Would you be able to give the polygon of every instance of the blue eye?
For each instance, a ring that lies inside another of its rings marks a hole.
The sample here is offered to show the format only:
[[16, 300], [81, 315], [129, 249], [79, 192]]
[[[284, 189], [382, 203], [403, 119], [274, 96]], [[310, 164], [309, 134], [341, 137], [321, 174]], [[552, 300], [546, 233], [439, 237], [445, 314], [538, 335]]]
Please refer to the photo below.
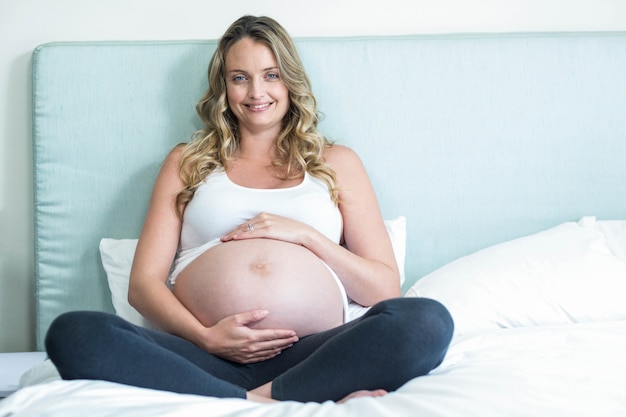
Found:
[[276, 73], [269, 73], [267, 76], [267, 78], [272, 79], [279, 79], [279, 75]]
[[238, 75], [231, 78], [236, 82], [241, 82], [246, 80], [246, 77], [242, 75]]

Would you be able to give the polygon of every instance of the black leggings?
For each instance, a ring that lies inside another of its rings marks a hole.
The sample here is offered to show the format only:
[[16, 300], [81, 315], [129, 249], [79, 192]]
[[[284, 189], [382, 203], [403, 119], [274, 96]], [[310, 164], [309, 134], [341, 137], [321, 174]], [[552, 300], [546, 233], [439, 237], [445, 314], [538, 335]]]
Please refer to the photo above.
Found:
[[219, 397], [234, 397], [245, 398], [247, 391], [272, 381], [272, 398], [280, 400], [315, 401], [338, 400], [357, 390], [376, 389], [395, 390], [412, 378], [426, 374], [442, 362], [454, 331], [452, 319], [445, 307], [433, 300], [421, 298], [396, 298], [376, 304], [362, 317], [333, 329], [305, 337], [273, 359], [252, 364], [240, 364], [222, 359], [177, 336], [135, 326], [114, 315], [98, 312], [70, 312], [57, 317], [51, 325], [45, 340], [48, 355], [64, 379], [94, 379], [111, 381], [129, 385], [176, 392]]

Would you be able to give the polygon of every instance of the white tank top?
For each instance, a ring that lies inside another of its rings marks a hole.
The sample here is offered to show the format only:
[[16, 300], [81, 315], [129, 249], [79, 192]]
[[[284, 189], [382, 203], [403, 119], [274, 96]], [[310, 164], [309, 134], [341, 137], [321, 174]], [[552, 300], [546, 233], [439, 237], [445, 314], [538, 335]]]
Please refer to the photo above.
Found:
[[187, 204], [184, 214], [179, 249], [170, 278], [170, 284], [174, 284], [177, 276], [191, 262], [205, 251], [220, 243], [220, 237], [262, 212], [284, 216], [308, 224], [336, 243], [340, 242], [343, 224], [341, 213], [335, 203], [331, 200], [328, 187], [324, 182], [306, 173], [302, 182], [294, 187], [275, 189], [259, 189], [243, 187], [232, 182], [222, 168], [211, 173], [197, 189], [191, 201]]

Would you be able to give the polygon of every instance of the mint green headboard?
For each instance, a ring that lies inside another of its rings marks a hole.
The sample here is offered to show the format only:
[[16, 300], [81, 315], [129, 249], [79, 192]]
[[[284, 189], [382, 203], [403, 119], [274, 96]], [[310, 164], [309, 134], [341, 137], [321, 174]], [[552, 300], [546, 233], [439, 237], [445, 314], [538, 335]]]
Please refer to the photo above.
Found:
[[[626, 33], [583, 33], [579, 34], [541, 34], [298, 39], [297, 44], [325, 116], [320, 129], [333, 140], [351, 146], [360, 154], [376, 187], [385, 219], [405, 214], [409, 223], [405, 289], [421, 276], [454, 259], [481, 248], [589, 214], [605, 220], [626, 217]], [[33, 56], [33, 116], [37, 323], [38, 349], [52, 319], [66, 310], [91, 309], [112, 311], [110, 296], [97, 246], [101, 237], [130, 238], [138, 236], [153, 182], [161, 161], [172, 145], [185, 140], [200, 126], [194, 107], [206, 88], [206, 67], [215, 47], [215, 41], [147, 42], [81, 42], [45, 44], [36, 49]]]

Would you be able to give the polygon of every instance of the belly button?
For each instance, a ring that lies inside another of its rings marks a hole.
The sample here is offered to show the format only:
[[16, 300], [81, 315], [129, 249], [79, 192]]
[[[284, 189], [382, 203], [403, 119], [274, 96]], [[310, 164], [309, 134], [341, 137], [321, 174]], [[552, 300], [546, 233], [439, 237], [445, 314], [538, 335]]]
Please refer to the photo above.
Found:
[[250, 266], [251, 271], [255, 274], [260, 276], [265, 277], [269, 276], [271, 271], [270, 268], [269, 264], [260, 262], [256, 262], [258, 263], [252, 263]]

